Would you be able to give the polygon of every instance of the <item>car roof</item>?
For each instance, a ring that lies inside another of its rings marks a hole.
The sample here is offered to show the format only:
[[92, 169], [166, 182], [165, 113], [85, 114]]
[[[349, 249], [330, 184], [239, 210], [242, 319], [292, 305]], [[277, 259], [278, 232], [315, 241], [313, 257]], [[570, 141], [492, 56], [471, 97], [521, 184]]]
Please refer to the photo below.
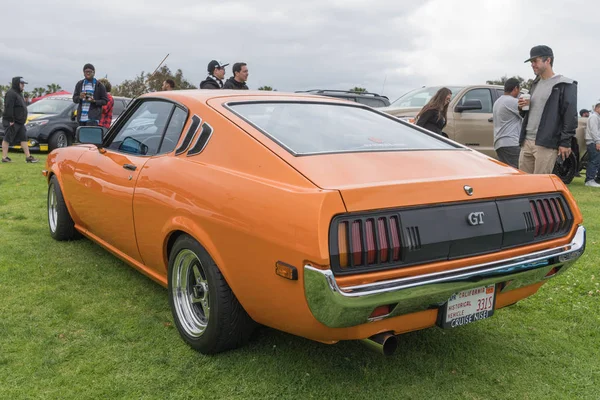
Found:
[[252, 101], [267, 100], [277, 101], [288, 100], [322, 102], [341, 104], [350, 104], [342, 99], [331, 98], [309, 93], [295, 93], [274, 91], [226, 90], [206, 90], [196, 89], [194, 90], [181, 90], [154, 92], [145, 94], [139, 97], [140, 99], [147, 98], [164, 98], [182, 102], [188, 101], [205, 103], [210, 100], [222, 98], [223, 102], [239, 100], [242, 101]]

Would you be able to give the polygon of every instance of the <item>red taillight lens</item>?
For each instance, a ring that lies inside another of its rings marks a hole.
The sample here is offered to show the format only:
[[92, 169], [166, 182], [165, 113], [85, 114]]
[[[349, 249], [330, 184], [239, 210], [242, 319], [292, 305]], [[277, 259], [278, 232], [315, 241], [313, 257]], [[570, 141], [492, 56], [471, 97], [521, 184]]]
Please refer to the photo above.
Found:
[[367, 260], [367, 264], [376, 264], [376, 256], [377, 254], [375, 244], [374, 220], [369, 219], [366, 221], [365, 232], [366, 236]]
[[400, 247], [399, 230], [398, 217], [392, 217], [389, 219], [391, 235], [392, 243], [392, 261], [398, 261], [400, 258]]
[[340, 267], [344, 268], [348, 267], [348, 235], [347, 237], [348, 223], [346, 222], [341, 222], [338, 226], [338, 241], [339, 259]]
[[352, 221], [351, 239], [352, 249], [351, 247], [353, 265], [357, 266], [362, 264], [362, 242], [361, 221]]
[[379, 242], [378, 240], [380, 258], [380, 262], [384, 263], [388, 261], [389, 251], [388, 239], [387, 228], [387, 219], [383, 218], [378, 218], [378, 234]]
[[560, 198], [554, 197], [549, 197], [542, 199], [530, 200], [531, 212], [535, 227], [534, 236], [535, 238], [543, 236], [547, 236], [556, 234], [568, 228], [569, 219]]

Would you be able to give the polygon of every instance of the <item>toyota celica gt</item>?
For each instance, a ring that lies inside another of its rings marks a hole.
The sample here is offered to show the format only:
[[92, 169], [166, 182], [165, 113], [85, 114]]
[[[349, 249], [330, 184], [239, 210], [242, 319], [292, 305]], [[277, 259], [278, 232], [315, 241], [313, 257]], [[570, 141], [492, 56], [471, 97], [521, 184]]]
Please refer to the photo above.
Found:
[[585, 231], [578, 206], [561, 180], [553, 175], [529, 175], [464, 146], [366, 106], [308, 94], [192, 90], [151, 93], [136, 99], [108, 132], [99, 127], [78, 127], [77, 145], [51, 151], [44, 172], [48, 185], [48, 219], [50, 233], [55, 240], [71, 240], [83, 235], [167, 288], [175, 326], [185, 342], [205, 355], [235, 348], [245, 343], [258, 324], [328, 344], [346, 340], [362, 340], [390, 355], [397, 345], [397, 335], [434, 326], [449, 330], [491, 317], [496, 311], [533, 295], [546, 281], [566, 271], [585, 250]]

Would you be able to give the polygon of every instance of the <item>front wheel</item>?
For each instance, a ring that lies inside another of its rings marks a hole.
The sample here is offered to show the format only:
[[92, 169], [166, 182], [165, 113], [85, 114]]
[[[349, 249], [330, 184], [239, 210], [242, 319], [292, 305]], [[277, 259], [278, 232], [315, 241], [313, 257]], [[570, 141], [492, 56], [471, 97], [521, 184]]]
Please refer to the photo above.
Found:
[[169, 266], [168, 283], [170, 304], [175, 324], [183, 340], [194, 349], [204, 354], [212, 354], [239, 347], [247, 341], [254, 330], [255, 324], [242, 307], [211, 257], [199, 243], [189, 236], [183, 235], [176, 240], [169, 258]]
[[561, 164], [556, 163], [553, 172], [556, 175], [566, 184], [570, 184], [576, 175], [578, 171], [578, 166], [577, 159], [575, 154], [571, 153], [571, 155]]

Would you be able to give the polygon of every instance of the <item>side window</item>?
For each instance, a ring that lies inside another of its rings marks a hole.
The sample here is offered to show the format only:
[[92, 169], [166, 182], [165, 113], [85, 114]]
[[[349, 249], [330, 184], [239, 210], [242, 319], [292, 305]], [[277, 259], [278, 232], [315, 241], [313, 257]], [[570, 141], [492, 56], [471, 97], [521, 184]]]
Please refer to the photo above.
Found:
[[187, 112], [177, 106], [174, 111], [166, 131], [158, 154], [168, 153], [174, 150], [178, 142], [185, 124], [187, 116]]
[[504, 95], [504, 90], [502, 89], [496, 89], [497, 94], [497, 98], [499, 98]]
[[119, 116], [123, 112], [125, 108], [124, 104], [121, 100], [117, 99], [115, 99], [114, 102], [113, 112], [113, 116]]
[[464, 111], [464, 113], [492, 113], [492, 102], [491, 93], [489, 89], [475, 89], [471, 90], [464, 95], [461, 100], [459, 104], [463, 104], [469, 100], [477, 100], [481, 101], [482, 106], [482, 110], [476, 110]]
[[162, 101], [144, 101], [135, 111], [124, 124], [108, 146], [109, 149], [121, 152], [140, 155], [157, 155], [168, 120], [174, 105], [170, 103]]
[[384, 107], [386, 103], [382, 100], [375, 98], [361, 97], [356, 98], [356, 99], [358, 103], [364, 104], [371, 107]]

